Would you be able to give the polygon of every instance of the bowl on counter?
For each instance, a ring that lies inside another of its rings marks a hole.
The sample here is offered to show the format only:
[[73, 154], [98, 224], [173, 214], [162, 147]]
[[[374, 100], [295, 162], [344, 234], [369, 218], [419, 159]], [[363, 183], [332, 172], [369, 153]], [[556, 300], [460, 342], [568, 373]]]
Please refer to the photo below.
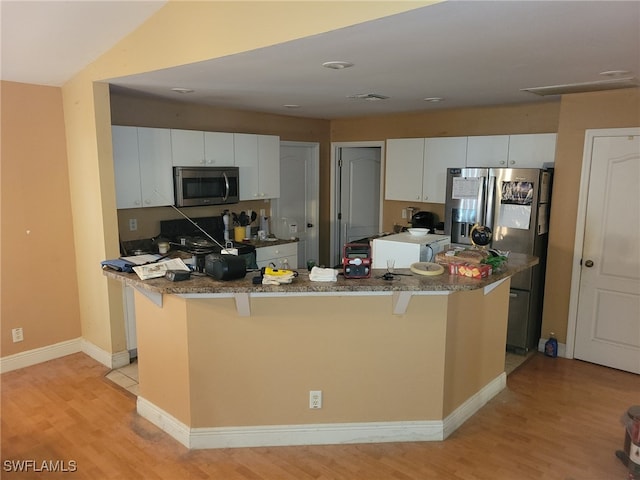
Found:
[[425, 236], [429, 233], [429, 229], [425, 228], [408, 228], [407, 230], [411, 235], [416, 236]]

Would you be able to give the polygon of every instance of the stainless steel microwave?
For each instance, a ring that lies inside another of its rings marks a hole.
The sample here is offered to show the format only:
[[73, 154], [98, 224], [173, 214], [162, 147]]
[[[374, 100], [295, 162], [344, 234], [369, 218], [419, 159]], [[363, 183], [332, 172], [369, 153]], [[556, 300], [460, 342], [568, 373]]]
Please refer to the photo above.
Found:
[[239, 167], [173, 167], [174, 176], [175, 205], [179, 207], [217, 205], [239, 203]]

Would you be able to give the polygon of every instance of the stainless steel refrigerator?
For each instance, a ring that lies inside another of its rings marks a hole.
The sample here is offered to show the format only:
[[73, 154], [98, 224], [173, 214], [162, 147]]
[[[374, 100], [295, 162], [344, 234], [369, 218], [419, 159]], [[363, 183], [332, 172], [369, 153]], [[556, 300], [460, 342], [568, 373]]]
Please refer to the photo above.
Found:
[[540, 336], [546, 255], [548, 239], [548, 224], [552, 171], [535, 169], [448, 168], [445, 213], [445, 234], [450, 235], [452, 244], [471, 245], [471, 229], [476, 224], [487, 226], [492, 230], [493, 236], [490, 248], [505, 251], [529, 254], [540, 258], [539, 265], [513, 276], [511, 283], [507, 337], [507, 349], [521, 353], [537, 348]]

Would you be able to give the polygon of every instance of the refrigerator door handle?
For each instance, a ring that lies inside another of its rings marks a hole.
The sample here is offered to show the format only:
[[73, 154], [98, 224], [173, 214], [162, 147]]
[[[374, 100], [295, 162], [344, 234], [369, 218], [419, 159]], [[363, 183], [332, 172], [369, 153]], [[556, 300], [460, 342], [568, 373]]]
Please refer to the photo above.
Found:
[[494, 228], [494, 203], [496, 200], [495, 190], [496, 188], [496, 176], [489, 176], [488, 182], [487, 195], [486, 216], [484, 225], [492, 229]]
[[480, 225], [485, 225], [485, 219], [487, 207], [487, 177], [480, 177], [480, 188], [478, 206], [477, 204], [476, 218], [473, 220]]

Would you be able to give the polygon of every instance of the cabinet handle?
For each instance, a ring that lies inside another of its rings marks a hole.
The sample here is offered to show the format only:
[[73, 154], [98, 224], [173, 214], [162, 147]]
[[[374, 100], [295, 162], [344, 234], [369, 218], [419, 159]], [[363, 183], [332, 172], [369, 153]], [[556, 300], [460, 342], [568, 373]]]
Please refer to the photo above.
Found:
[[516, 162], [513, 160], [511, 160], [510, 163], [512, 165], [514, 165]]

